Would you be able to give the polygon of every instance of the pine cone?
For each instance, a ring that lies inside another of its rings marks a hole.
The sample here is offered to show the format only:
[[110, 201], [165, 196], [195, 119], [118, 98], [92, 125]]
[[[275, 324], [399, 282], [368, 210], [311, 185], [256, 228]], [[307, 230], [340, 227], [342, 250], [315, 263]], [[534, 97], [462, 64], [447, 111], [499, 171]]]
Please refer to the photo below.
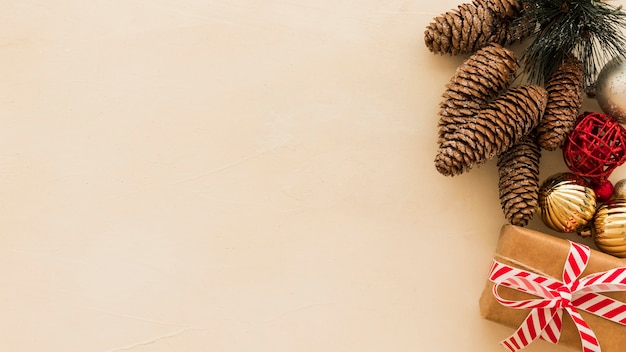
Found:
[[523, 0], [472, 0], [476, 7], [481, 6], [491, 10], [497, 18], [498, 22], [490, 40], [490, 41], [499, 43], [506, 46], [519, 43], [533, 34], [535, 27], [529, 21], [525, 15], [522, 4]]
[[481, 164], [505, 151], [515, 144], [525, 136], [539, 123], [539, 119], [543, 114], [547, 100], [547, 93], [544, 88], [537, 86], [521, 86], [508, 91], [496, 99], [474, 116], [461, 125], [440, 146], [435, 161], [436, 168], [442, 175], [453, 176], [465, 172], [475, 165]]
[[473, 0], [473, 4], [476, 6], [482, 6], [488, 8], [501, 17], [515, 17], [519, 15], [522, 9], [522, 6], [520, 2], [516, 0]]
[[471, 53], [493, 42], [505, 45], [511, 44], [522, 39], [524, 32], [517, 29], [518, 27], [513, 25], [513, 21], [521, 16], [521, 7], [517, 0], [474, 0], [474, 3], [467, 3], [459, 5], [456, 9], [447, 12], [435, 18], [433, 22], [429, 24], [424, 33], [426, 46], [434, 53], [449, 54], [454, 55]]
[[582, 62], [572, 55], [568, 55], [555, 71], [546, 83], [546, 89], [548, 93], [548, 101], [545, 113], [537, 129], [539, 134], [539, 143], [541, 147], [547, 150], [553, 150], [563, 145], [568, 135], [573, 129], [581, 108], [583, 100], [584, 88], [583, 66]]
[[506, 218], [511, 224], [519, 226], [525, 226], [533, 216], [538, 205], [539, 175], [539, 162], [541, 154], [540, 148], [535, 139], [533, 132], [498, 157], [499, 181], [499, 196], [503, 212]]
[[492, 36], [491, 41], [499, 43], [506, 46], [514, 44], [520, 43], [525, 39], [531, 36], [534, 32], [534, 27], [520, 15], [517, 17], [508, 17], [500, 20], [497, 28]]
[[454, 75], [446, 86], [446, 90], [443, 94], [443, 100], [440, 104], [440, 118], [438, 123], [439, 131], [439, 144], [443, 143], [447, 139], [449, 134], [454, 133], [457, 125], [464, 123], [508, 87], [515, 78], [515, 73], [519, 66], [518, 62], [514, 56], [513, 52], [497, 44], [492, 44], [481, 49], [471, 56], [461, 65], [457, 69]]

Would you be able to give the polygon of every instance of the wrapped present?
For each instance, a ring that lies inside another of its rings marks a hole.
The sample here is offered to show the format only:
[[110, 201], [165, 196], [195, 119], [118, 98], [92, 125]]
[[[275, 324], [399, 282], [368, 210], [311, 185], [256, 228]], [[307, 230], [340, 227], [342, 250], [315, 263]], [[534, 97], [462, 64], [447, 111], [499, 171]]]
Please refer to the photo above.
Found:
[[538, 338], [588, 351], [618, 352], [626, 351], [626, 266], [626, 261], [591, 249], [583, 245], [528, 229], [506, 224], [502, 229], [486, 287], [480, 299], [480, 311], [484, 318], [517, 329], [514, 333], [501, 343], [512, 352], [522, 349]]

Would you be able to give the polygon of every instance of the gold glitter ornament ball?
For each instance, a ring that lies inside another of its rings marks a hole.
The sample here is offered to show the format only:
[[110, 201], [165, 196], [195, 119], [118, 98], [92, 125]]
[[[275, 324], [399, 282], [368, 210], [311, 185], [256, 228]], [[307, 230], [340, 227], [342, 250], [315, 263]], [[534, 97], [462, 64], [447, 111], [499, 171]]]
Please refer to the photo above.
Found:
[[616, 199], [602, 205], [598, 208], [594, 222], [594, 229], [593, 234], [595, 243], [600, 250], [606, 253], [622, 258], [626, 258], [626, 199]]
[[599, 105], [603, 112], [615, 118], [621, 123], [626, 123], [626, 62], [623, 58], [617, 57], [606, 64], [601, 71], [596, 81], [596, 98]]
[[593, 219], [596, 209], [597, 203], [595, 193], [588, 185], [585, 180], [571, 173], [559, 173], [548, 178], [542, 185], [539, 190], [539, 204], [542, 220], [546, 226], [556, 231], [568, 233], [580, 231]]

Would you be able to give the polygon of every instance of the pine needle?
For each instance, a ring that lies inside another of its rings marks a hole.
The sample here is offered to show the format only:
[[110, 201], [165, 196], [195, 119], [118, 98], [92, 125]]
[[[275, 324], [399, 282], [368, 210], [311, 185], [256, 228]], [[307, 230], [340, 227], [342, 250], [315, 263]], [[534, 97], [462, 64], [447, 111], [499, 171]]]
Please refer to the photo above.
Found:
[[520, 23], [528, 23], [535, 28], [535, 39], [525, 50], [522, 56], [522, 62], [530, 78], [534, 83], [543, 84], [569, 52], [583, 63], [585, 75], [584, 79], [585, 87], [592, 86], [600, 70], [608, 61], [623, 54], [626, 49], [626, 38], [622, 31], [626, 26], [626, 14], [622, 10], [621, 6], [617, 7], [600, 0], [521, 0], [526, 12]]

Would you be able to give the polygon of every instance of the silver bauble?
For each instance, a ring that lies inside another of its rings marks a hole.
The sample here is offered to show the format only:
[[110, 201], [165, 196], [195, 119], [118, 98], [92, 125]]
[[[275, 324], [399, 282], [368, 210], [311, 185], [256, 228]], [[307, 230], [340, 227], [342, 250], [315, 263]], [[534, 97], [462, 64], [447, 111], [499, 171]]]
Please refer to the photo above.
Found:
[[613, 194], [614, 198], [622, 200], [626, 200], [626, 179], [622, 179], [615, 183], [614, 188]]
[[621, 57], [616, 57], [607, 63], [603, 68], [597, 78], [596, 83], [596, 98], [599, 105], [603, 112], [615, 118], [621, 123], [626, 122], [626, 61]]

